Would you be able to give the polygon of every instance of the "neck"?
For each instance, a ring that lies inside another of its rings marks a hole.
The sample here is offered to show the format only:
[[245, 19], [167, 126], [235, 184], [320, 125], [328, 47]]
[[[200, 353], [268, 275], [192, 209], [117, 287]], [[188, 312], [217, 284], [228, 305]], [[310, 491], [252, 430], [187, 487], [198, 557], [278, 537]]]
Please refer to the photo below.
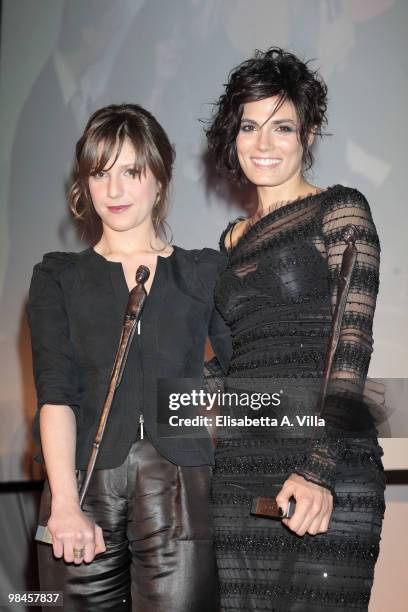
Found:
[[138, 227], [121, 232], [114, 230], [104, 225], [101, 238], [94, 248], [100, 254], [104, 256], [117, 255], [121, 255], [125, 256], [137, 253], [142, 253], [160, 251], [165, 250], [166, 244], [160, 238], [156, 237], [153, 225], [149, 224], [148, 228]]
[[301, 174], [297, 174], [284, 183], [276, 186], [261, 186], [257, 187], [258, 201], [258, 213], [262, 213], [272, 211], [299, 197], [307, 195], [314, 192], [316, 188], [305, 180]]

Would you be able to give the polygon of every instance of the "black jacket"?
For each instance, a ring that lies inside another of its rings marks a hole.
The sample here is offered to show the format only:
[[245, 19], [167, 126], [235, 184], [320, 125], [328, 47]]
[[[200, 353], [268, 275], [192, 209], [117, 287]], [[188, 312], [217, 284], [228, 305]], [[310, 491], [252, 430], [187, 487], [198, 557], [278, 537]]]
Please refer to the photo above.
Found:
[[[202, 378], [206, 336], [210, 336], [213, 349], [226, 371], [231, 353], [229, 330], [212, 304], [215, 281], [227, 262], [221, 254], [211, 249], [188, 251], [176, 246], [170, 257], [159, 257], [153, 283], [142, 313], [140, 335], [135, 335], [122, 381], [114, 400], [96, 465], [97, 469], [113, 468], [122, 463], [137, 435], [140, 413], [143, 413], [147, 435], [159, 452], [175, 464], [187, 466], [212, 464], [212, 448], [209, 438], [159, 438], [156, 431], [156, 378]], [[39, 410], [43, 404], [70, 405], [76, 415], [77, 426], [76, 469], [84, 469], [90, 454], [100, 412], [105, 398], [111, 370], [118, 344], [129, 293], [121, 264], [109, 261], [90, 248], [76, 254], [56, 252], [45, 254], [42, 263], [35, 265], [29, 293], [28, 314], [32, 340], [33, 366], [38, 402], [38, 409], [33, 426], [34, 439], [39, 445]]]

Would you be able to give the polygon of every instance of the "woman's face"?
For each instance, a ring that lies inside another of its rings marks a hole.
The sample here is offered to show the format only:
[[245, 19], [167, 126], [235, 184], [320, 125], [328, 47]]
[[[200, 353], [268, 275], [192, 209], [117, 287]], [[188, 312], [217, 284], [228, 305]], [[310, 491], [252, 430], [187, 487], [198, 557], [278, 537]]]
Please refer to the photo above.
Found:
[[249, 181], [259, 187], [272, 187], [284, 184], [297, 175], [301, 175], [303, 149], [299, 139], [299, 123], [296, 110], [292, 102], [286, 100], [274, 114], [279, 97], [276, 96], [257, 101], [245, 103], [239, 132], [236, 138], [236, 144], [239, 162], [242, 170]]
[[156, 199], [159, 186], [157, 181], [150, 169], [146, 165], [146, 175], [142, 172], [139, 176], [135, 171], [135, 161], [137, 157], [133, 146], [129, 140], [125, 139], [121, 151], [115, 163], [111, 168], [115, 155], [113, 153], [106, 166], [107, 170], [103, 170], [97, 174], [89, 176], [89, 189], [94, 207], [103, 224], [115, 231], [126, 231], [146, 224], [146, 228], [150, 225], [152, 212]]

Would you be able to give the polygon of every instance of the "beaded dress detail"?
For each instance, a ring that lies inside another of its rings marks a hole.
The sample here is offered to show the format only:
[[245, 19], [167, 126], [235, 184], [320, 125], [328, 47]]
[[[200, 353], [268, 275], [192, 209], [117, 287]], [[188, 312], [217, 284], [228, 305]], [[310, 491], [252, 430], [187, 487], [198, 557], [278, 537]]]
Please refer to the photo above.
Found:
[[[381, 460], [382, 452], [375, 435], [362, 438], [310, 440], [303, 437], [283, 437], [237, 431], [223, 431], [217, 442], [212, 494], [222, 611], [260, 611], [311, 612], [333, 610], [367, 610], [379, 546], [384, 506], [384, 474]], [[292, 378], [302, 380], [322, 377], [332, 315], [336, 302], [339, 274], [344, 247], [344, 229], [351, 224], [356, 228], [358, 256], [352, 278], [332, 373], [333, 382], [339, 376], [353, 380], [357, 388], [365, 380], [372, 350], [372, 325], [378, 288], [380, 246], [368, 203], [361, 192], [336, 184], [322, 192], [289, 202], [253, 221], [234, 246], [229, 243], [233, 223], [229, 224], [220, 239], [220, 250], [228, 255], [228, 265], [219, 278], [215, 291], [216, 306], [231, 330], [233, 351], [225, 384], [232, 379], [255, 379]], [[251, 494], [276, 495], [286, 478], [294, 472], [333, 491], [334, 507], [329, 529], [325, 534], [297, 536], [277, 520], [250, 515]], [[346, 396], [337, 398], [337, 407], [351, 410]], [[211, 362], [207, 366], [207, 374], [214, 379], [216, 370]]]

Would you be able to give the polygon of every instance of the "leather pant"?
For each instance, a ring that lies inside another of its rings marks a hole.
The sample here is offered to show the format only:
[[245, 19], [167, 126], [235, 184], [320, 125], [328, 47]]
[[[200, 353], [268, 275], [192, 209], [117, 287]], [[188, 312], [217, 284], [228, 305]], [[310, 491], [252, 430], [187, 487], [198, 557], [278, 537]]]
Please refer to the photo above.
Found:
[[[42, 590], [63, 591], [65, 610], [83, 612], [111, 611], [118, 612], [214, 612], [218, 611], [217, 582], [209, 493], [211, 468], [207, 466], [197, 467], [181, 467], [173, 464], [159, 454], [147, 438], [134, 442], [124, 463], [116, 468], [95, 471], [83, 506], [84, 513], [102, 528], [107, 550], [96, 557], [92, 563], [76, 565], [54, 558], [51, 545], [38, 544], [40, 583]], [[46, 479], [40, 507], [40, 524], [46, 524], [50, 513], [50, 490]], [[79, 485], [85, 475], [81, 470], [78, 474]]]

